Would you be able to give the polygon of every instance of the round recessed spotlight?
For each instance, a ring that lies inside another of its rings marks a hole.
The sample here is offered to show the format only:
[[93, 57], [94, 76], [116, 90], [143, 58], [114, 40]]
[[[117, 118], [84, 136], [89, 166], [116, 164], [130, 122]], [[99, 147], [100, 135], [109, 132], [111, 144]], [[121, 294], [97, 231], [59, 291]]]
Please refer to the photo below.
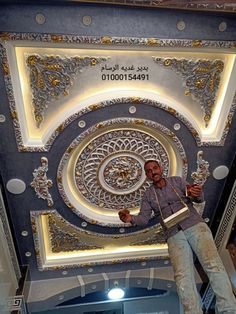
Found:
[[80, 128], [84, 128], [86, 126], [86, 122], [84, 120], [80, 120], [78, 123], [78, 125]]
[[6, 120], [6, 119], [5, 115], [1, 114], [0, 115], [0, 123], [4, 123]]
[[25, 237], [28, 236], [28, 232], [25, 230], [24, 229], [21, 233], [21, 235]]
[[226, 22], [222, 22], [220, 23], [218, 28], [220, 32], [224, 32], [227, 28], [227, 23]]
[[87, 222], [82, 222], [81, 225], [83, 228], [87, 227]]
[[45, 23], [46, 19], [44, 15], [45, 14], [39, 13], [37, 15], [36, 13], [35, 19], [37, 23], [41, 25]]
[[228, 175], [229, 171], [228, 167], [227, 167], [223, 165], [216, 167], [213, 172], [213, 174], [212, 172], [213, 176], [216, 180], [220, 180], [224, 178]]
[[68, 271], [64, 270], [63, 272], [62, 270], [62, 275], [64, 276], [68, 274]]
[[9, 192], [13, 194], [20, 194], [24, 192], [26, 188], [26, 186], [25, 182], [20, 179], [15, 178], [10, 180], [7, 183], [6, 187]]
[[134, 106], [130, 106], [129, 108], [129, 112], [132, 114], [134, 114], [136, 111], [136, 107]]
[[82, 23], [86, 26], [87, 26], [91, 25], [92, 21], [92, 17], [89, 15], [84, 15], [82, 18]]
[[28, 251], [28, 252], [25, 253], [26, 258], [27, 257], [29, 257], [33, 254], [32, 253]]
[[182, 21], [178, 21], [176, 25], [178, 30], [181, 31], [185, 29], [186, 25], [186, 23], [185, 22], [181, 20]]
[[111, 289], [108, 293], [109, 300], [110, 299], [115, 300], [122, 299], [124, 297], [125, 293], [123, 289], [119, 288], [116, 287], [116, 288]]
[[89, 268], [88, 271], [89, 273], [93, 272], [93, 268]]
[[179, 130], [181, 127], [179, 123], [175, 123], [174, 126], [174, 130]]

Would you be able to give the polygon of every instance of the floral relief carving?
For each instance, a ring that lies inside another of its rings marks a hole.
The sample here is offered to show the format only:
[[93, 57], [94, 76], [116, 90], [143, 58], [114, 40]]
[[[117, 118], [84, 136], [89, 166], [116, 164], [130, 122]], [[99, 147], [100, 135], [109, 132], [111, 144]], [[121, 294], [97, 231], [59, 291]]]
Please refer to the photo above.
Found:
[[79, 239], [75, 232], [73, 233], [68, 232], [68, 230], [63, 230], [65, 229], [65, 225], [62, 220], [58, 222], [54, 214], [49, 214], [48, 217], [48, 221], [50, 234], [51, 248], [53, 253], [65, 252], [77, 250], [90, 250], [94, 249], [103, 248], [102, 246], [95, 245], [91, 245], [84, 242]]
[[45, 111], [52, 100], [56, 100], [60, 97], [69, 95], [69, 91], [74, 82], [77, 74], [81, 72], [84, 67], [93, 67], [103, 61], [107, 60], [107, 58], [99, 57], [99, 58], [84, 56], [86, 57], [81, 57], [77, 56], [69, 58], [64, 58], [57, 56], [49, 56], [31, 55], [27, 57], [26, 63], [29, 69], [30, 85], [32, 89], [33, 97], [34, 116], [38, 129], [43, 121]]
[[46, 157], [42, 157], [41, 160], [41, 166], [34, 170], [33, 175], [34, 179], [33, 180], [30, 184], [30, 186], [34, 188], [35, 191], [38, 198], [43, 198], [41, 199], [47, 200], [47, 206], [52, 207], [54, 203], [52, 199], [51, 195], [48, 190], [48, 189], [52, 187], [53, 183], [52, 180], [48, 179], [46, 174], [48, 170], [48, 160]]
[[170, 69], [174, 71], [181, 76], [184, 81], [185, 93], [186, 96], [190, 96], [199, 103], [203, 111], [205, 124], [207, 126], [211, 118], [212, 110], [214, 106], [220, 82], [221, 77], [224, 67], [223, 61], [219, 60], [196, 60], [196, 61], [184, 59], [169, 58], [165, 58], [153, 57], [155, 62], [160, 65]]
[[204, 184], [209, 176], [210, 176], [209, 167], [209, 163], [203, 159], [203, 151], [199, 151], [197, 154], [197, 170], [191, 174], [192, 179], [193, 179], [195, 184], [201, 185], [205, 185]]

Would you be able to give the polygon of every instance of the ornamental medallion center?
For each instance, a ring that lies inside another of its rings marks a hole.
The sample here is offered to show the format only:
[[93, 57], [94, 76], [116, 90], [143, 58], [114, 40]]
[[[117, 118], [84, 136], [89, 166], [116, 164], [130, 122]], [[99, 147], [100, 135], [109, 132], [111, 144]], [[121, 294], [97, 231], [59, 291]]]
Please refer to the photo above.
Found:
[[142, 173], [142, 167], [139, 161], [132, 157], [126, 156], [120, 156], [116, 158], [114, 158], [110, 161], [108, 163], [105, 168], [103, 173], [104, 177], [104, 180], [106, 184], [115, 190], [125, 190], [129, 189], [133, 187], [140, 181]]

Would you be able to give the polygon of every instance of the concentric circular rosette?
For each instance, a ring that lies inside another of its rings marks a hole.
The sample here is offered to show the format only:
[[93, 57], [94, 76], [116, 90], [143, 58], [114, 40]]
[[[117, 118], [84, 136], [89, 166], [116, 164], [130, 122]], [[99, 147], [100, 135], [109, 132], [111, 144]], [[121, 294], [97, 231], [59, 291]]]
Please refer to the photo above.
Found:
[[179, 175], [186, 176], [187, 171], [186, 156], [182, 145], [174, 133], [163, 126], [152, 121], [126, 118], [120, 118], [102, 122], [88, 129], [76, 138], [67, 149], [60, 163], [58, 170], [58, 185], [60, 193], [67, 206], [83, 219], [91, 223], [106, 226], [120, 226], [121, 223], [118, 217], [118, 211], [122, 209], [129, 209], [133, 214], [138, 212], [142, 196], [145, 190], [149, 187], [151, 183], [147, 181], [144, 171], [143, 166], [146, 160], [154, 159], [159, 161], [163, 168], [164, 176], [173, 175]]

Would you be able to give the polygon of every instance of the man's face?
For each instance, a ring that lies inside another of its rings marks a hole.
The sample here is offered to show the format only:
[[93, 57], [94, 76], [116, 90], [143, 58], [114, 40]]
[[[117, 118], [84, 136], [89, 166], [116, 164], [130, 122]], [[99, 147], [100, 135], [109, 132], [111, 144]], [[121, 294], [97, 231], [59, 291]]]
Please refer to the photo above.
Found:
[[147, 164], [144, 169], [147, 177], [149, 180], [153, 181], [153, 183], [160, 181], [162, 178], [162, 169], [158, 163], [154, 161], [147, 163]]

